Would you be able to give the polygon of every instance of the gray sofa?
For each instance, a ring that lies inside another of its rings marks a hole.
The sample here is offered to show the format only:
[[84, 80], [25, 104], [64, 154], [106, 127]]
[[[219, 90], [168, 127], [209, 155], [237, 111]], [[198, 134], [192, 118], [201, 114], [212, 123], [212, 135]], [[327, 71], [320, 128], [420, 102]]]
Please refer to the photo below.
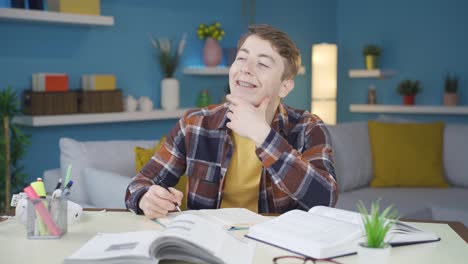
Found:
[[[373, 177], [372, 167], [371, 150], [368, 131], [367, 122], [350, 122], [328, 127], [334, 148], [335, 165], [340, 194], [336, 208], [357, 211], [356, 205], [360, 199], [367, 205], [380, 198], [383, 206], [394, 204], [403, 217], [425, 220], [446, 220], [459, 221], [468, 226], [468, 206], [466, 202], [468, 198], [468, 159], [465, 153], [468, 153], [468, 142], [466, 138], [468, 134], [468, 125], [445, 124], [443, 143], [443, 162], [445, 179], [450, 184], [450, 188], [409, 188], [401, 187], [373, 188], [368, 185]], [[376, 121], [389, 122], [402, 121], [388, 118], [381, 118]]]
[[[355, 211], [357, 202], [361, 200], [368, 204], [372, 201], [382, 198], [382, 205], [395, 204], [400, 213], [405, 217], [426, 220], [451, 220], [463, 222], [468, 227], [468, 206], [466, 202], [468, 198], [468, 160], [465, 153], [468, 153], [468, 125], [446, 125], [444, 133], [444, 158], [445, 176], [451, 186], [445, 189], [431, 188], [374, 188], [368, 187], [372, 177], [372, 166], [370, 145], [368, 135], [367, 122], [350, 122], [328, 127], [334, 147], [336, 170], [338, 183], [341, 193], [336, 207]], [[73, 164], [72, 177], [76, 183], [72, 191], [70, 199], [86, 207], [124, 208], [124, 192], [127, 184], [134, 175], [135, 161], [133, 149], [135, 146], [150, 147], [155, 145], [157, 140], [143, 141], [93, 141], [81, 142], [64, 137], [60, 141], [61, 158], [61, 168], [44, 172], [46, 188], [52, 189], [59, 177], [65, 173], [68, 164]]]

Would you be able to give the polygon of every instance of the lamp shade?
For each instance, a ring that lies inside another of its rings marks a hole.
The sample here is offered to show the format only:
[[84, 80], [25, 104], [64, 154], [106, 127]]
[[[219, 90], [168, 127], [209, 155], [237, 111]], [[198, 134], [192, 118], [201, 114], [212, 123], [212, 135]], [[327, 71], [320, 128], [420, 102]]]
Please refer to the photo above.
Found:
[[337, 84], [337, 48], [336, 44], [317, 44], [312, 46], [312, 95], [311, 112], [321, 117], [324, 122], [330, 124], [336, 124], [336, 106]]

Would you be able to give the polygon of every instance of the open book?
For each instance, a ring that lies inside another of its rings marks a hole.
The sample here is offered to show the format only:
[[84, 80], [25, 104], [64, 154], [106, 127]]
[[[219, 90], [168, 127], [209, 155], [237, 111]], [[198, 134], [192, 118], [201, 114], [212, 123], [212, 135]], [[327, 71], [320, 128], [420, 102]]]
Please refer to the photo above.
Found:
[[[64, 260], [64, 264], [83, 263], [156, 263], [164, 259], [188, 261], [195, 263], [251, 263], [255, 248], [254, 243], [241, 241], [230, 235], [222, 226], [208, 221], [196, 215], [185, 214], [177, 217], [170, 223], [164, 231], [153, 230], [121, 233], [108, 233], [98, 234], [70, 256]], [[206, 238], [209, 233], [209, 239]]]
[[199, 216], [209, 221], [222, 225], [224, 229], [228, 230], [232, 230], [247, 229], [251, 226], [267, 221], [269, 218], [253, 212], [247, 209], [243, 208], [224, 208], [222, 209], [213, 209], [191, 210], [180, 212], [173, 212], [169, 213], [166, 217], [162, 218], [158, 218], [154, 220], [156, 222], [165, 227], [170, 223], [178, 216], [182, 214], [194, 214]]
[[[278, 217], [250, 228], [247, 237], [302, 255], [320, 259], [340, 256], [355, 253], [359, 242], [365, 241], [365, 234], [360, 213], [322, 206], [317, 206], [312, 208], [307, 212], [296, 210], [290, 211]], [[386, 241], [394, 245], [400, 245], [426, 242], [439, 241], [440, 239], [436, 234], [420, 230], [406, 223], [398, 221], [387, 234]]]

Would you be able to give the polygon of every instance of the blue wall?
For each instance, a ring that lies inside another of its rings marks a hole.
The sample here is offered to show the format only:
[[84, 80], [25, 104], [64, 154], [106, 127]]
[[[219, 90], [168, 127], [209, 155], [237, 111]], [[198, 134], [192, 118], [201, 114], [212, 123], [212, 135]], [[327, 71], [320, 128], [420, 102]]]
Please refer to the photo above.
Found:
[[[416, 105], [441, 105], [444, 91], [444, 79], [447, 72], [456, 73], [459, 77], [459, 103], [465, 106], [468, 102], [468, 94], [466, 90], [468, 83], [468, 49], [468, 34], [466, 34], [468, 2], [461, 0], [414, 0], [410, 1], [400, 0], [387, 1], [379, 0], [355, 0], [351, 1], [341, 0], [338, 4], [337, 22], [338, 26], [337, 30], [339, 53], [338, 106], [338, 122], [375, 118], [375, 115], [349, 113], [349, 104], [366, 104], [367, 88], [372, 83], [376, 85], [378, 103], [385, 104], [401, 104], [402, 100], [401, 96], [396, 93], [396, 86], [402, 80], [407, 79], [420, 80], [423, 87], [421, 93], [416, 96]], [[349, 69], [364, 68], [362, 52], [363, 45], [374, 43], [382, 46], [381, 68], [393, 69], [397, 71], [396, 75], [391, 78], [382, 80], [368, 79], [351, 79], [346, 76]], [[422, 120], [432, 120], [437, 119], [449, 122], [468, 122], [468, 117], [442, 116], [409, 116], [405, 115], [404, 118], [414, 118]]]
[[[219, 1], [215, 0], [191, 1], [177, 0], [101, 0], [101, 14], [113, 16], [116, 24], [112, 27], [89, 27], [4, 21], [0, 21], [0, 33], [3, 37], [0, 43], [0, 88], [3, 89], [10, 85], [19, 93], [31, 87], [31, 74], [38, 72], [64, 72], [69, 74], [71, 88], [80, 88], [80, 75], [88, 73], [116, 73], [118, 87], [123, 90], [124, 95], [149, 96], [160, 107], [159, 100], [161, 73], [147, 36], [148, 32], [156, 36], [179, 38], [183, 32], [188, 32], [188, 43], [183, 59], [176, 75], [181, 85], [181, 107], [194, 107], [199, 90], [208, 89], [215, 102], [222, 99], [227, 81], [227, 77], [209, 77], [182, 75], [183, 66], [201, 64], [201, 51], [203, 42], [197, 39], [195, 31], [199, 23], [221, 22], [226, 32], [226, 37], [219, 43], [224, 47], [234, 47], [238, 39], [245, 31], [248, 19], [243, 14], [240, 0]], [[306, 67], [306, 75], [297, 77], [296, 88], [285, 102], [295, 107], [310, 109], [310, 44], [318, 42], [336, 42], [336, 23], [337, 1], [317, 0], [313, 1], [301, 0], [294, 1], [294, 6], [285, 7], [284, 1], [257, 0], [256, 13], [256, 23], [269, 23], [288, 32], [297, 43], [303, 55], [303, 63]], [[59, 154], [58, 141], [60, 137], [70, 137], [80, 140], [135, 139], [157, 139], [170, 130], [177, 120], [101, 124], [91, 125], [25, 128], [32, 136], [32, 143], [25, 158], [26, 172], [31, 179], [41, 176], [44, 170], [59, 167]]]

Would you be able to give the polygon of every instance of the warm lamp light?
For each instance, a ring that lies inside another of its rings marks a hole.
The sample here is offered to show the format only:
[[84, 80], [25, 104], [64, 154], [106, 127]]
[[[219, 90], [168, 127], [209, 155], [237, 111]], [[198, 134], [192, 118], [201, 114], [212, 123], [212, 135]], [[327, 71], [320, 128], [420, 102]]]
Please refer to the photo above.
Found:
[[319, 116], [326, 124], [336, 124], [336, 113], [337, 109], [336, 105], [337, 83], [337, 48], [336, 44], [317, 44], [312, 46], [312, 91], [311, 112]]

